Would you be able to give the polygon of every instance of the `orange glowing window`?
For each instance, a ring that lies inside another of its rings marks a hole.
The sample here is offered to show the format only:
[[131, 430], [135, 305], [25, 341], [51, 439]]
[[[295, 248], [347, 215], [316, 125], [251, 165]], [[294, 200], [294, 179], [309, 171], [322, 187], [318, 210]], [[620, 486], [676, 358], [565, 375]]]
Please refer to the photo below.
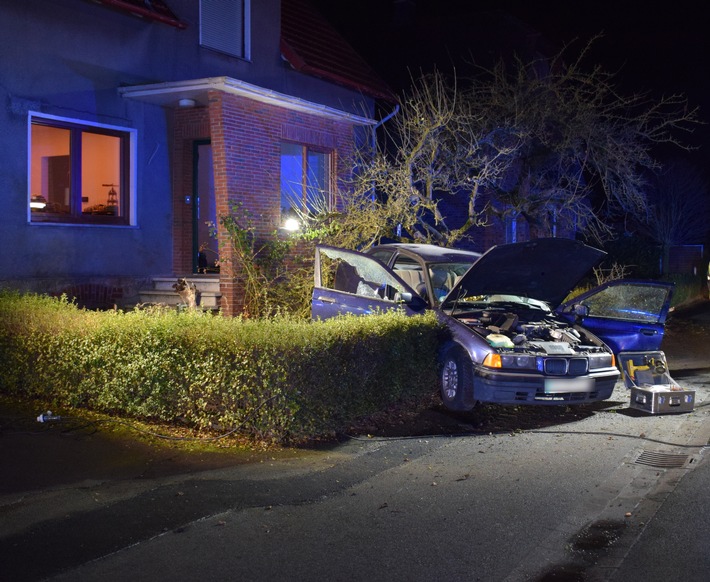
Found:
[[71, 123], [61, 120], [33, 117], [31, 123], [30, 141], [29, 212], [31, 222], [55, 222], [113, 224], [128, 224], [130, 215], [129, 170], [130, 132], [110, 128]]

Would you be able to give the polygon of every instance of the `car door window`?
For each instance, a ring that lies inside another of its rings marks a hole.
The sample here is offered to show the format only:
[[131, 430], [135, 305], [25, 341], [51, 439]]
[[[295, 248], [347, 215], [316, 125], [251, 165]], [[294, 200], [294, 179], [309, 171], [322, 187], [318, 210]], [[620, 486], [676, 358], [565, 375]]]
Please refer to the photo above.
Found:
[[421, 265], [417, 262], [408, 257], [402, 256], [398, 256], [393, 265], [394, 273], [398, 276], [422, 297], [426, 297], [426, 287], [424, 271]]
[[605, 288], [598, 292], [585, 298], [581, 303], [589, 309], [589, 315], [593, 317], [618, 319], [646, 323], [658, 323], [668, 299], [669, 289], [665, 287], [654, 287], [630, 284], [621, 284]]
[[577, 323], [603, 340], [617, 354], [630, 351], [648, 351], [659, 350], [664, 334], [664, 324], [670, 305], [673, 288], [673, 283], [653, 281], [642, 281], [618, 280], [609, 282], [600, 287], [575, 297], [558, 308], [557, 312], [570, 323]]
[[324, 287], [351, 294], [394, 301], [396, 293], [402, 293], [406, 291], [403, 285], [380, 263], [367, 256], [345, 250], [319, 246], [316, 287]]
[[378, 249], [379, 250], [374, 250], [368, 253], [368, 255], [373, 257], [377, 259], [385, 265], [389, 265], [390, 262], [394, 253], [394, 251], [387, 249], [388, 250]]

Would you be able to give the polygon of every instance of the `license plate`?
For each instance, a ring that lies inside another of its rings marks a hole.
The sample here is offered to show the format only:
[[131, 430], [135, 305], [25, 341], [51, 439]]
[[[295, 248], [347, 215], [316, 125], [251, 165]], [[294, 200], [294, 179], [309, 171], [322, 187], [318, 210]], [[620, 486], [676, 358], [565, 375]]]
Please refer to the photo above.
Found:
[[584, 392], [591, 391], [592, 387], [592, 378], [549, 378], [545, 380], [544, 388], [546, 393]]

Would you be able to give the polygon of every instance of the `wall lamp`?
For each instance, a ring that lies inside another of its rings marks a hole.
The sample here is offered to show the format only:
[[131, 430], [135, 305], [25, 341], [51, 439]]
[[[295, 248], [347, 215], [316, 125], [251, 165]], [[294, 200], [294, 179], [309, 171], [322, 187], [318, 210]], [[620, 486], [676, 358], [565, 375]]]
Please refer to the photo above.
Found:
[[298, 220], [294, 218], [287, 218], [284, 223], [282, 227], [285, 231], [294, 232], [300, 230], [300, 224]]

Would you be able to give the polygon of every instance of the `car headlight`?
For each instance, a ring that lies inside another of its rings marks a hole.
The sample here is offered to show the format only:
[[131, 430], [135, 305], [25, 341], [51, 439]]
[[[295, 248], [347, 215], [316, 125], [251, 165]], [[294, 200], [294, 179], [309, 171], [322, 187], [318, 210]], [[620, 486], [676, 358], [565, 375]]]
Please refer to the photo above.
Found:
[[589, 370], [604, 368], [613, 367], [615, 366], [615, 358], [613, 354], [607, 353], [603, 353], [601, 354], [593, 354], [589, 355]]
[[522, 354], [506, 354], [490, 353], [485, 358], [482, 365], [491, 368], [515, 369], [522, 370], [533, 370], [537, 369], [537, 359], [535, 356]]
[[531, 355], [511, 354], [501, 355], [502, 365], [503, 368], [530, 369], [536, 369], [536, 357]]

